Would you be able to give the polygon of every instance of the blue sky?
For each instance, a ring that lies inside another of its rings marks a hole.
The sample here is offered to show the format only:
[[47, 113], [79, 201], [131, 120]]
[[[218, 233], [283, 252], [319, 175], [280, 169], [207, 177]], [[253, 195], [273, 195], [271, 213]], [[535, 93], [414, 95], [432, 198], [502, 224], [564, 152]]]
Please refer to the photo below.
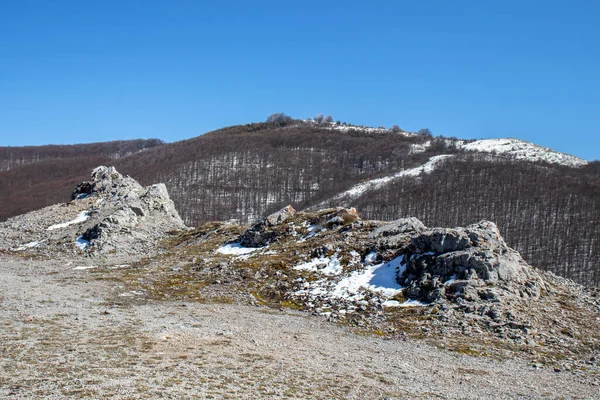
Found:
[[595, 1], [299, 1], [96, 1], [0, 1], [0, 146], [83, 142], [156, 137], [170, 142], [187, 138], [224, 126], [264, 120], [271, 113], [284, 112], [300, 119], [320, 113], [331, 114], [335, 120], [375, 126], [396, 124], [407, 131], [427, 127], [437, 134], [465, 138], [516, 137], [588, 159], [600, 159], [600, 23], [600, 3]]

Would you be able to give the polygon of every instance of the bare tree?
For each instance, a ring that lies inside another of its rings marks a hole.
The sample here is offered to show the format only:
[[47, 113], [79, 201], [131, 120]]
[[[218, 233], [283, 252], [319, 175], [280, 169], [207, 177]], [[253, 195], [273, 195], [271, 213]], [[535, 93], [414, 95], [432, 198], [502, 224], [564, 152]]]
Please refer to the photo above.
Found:
[[423, 129], [419, 129], [417, 132], [418, 135], [427, 136], [432, 136], [432, 133], [430, 129], [426, 128], [421, 128]]
[[397, 125], [393, 125], [393, 126], [389, 128], [390, 132], [394, 133], [398, 133], [402, 132], [402, 129]]
[[315, 116], [314, 120], [317, 124], [321, 124], [323, 121], [323, 114], [320, 113]]
[[327, 123], [331, 123], [333, 122], [333, 118], [329, 115], [328, 115], [324, 117], [323, 122]]
[[292, 121], [292, 118], [284, 113], [275, 113], [268, 116], [267, 121], [269, 123], [271, 123], [279, 125], [284, 125]]

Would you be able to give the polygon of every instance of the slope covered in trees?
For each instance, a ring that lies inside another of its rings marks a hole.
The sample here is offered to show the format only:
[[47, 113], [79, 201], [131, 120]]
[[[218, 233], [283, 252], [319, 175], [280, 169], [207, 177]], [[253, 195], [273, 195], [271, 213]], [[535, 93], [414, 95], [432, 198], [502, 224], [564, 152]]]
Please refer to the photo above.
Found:
[[75, 158], [87, 156], [104, 156], [112, 158], [121, 158], [135, 153], [144, 149], [155, 147], [165, 143], [158, 139], [137, 139], [135, 140], [129, 140], [70, 145], [54, 145], [34, 146], [12, 147], [0, 147], [0, 171], [4, 171], [12, 169], [16, 167], [49, 159], [56, 159]]

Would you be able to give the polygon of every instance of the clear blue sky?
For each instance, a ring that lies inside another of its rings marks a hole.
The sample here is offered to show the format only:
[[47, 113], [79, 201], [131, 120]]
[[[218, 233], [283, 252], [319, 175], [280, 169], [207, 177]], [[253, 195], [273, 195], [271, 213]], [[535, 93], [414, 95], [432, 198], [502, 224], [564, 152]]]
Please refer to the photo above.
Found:
[[50, 143], [70, 143], [155, 137], [170, 141], [188, 138], [224, 126], [264, 120], [268, 114], [281, 111], [300, 119], [321, 112], [346, 122], [376, 126], [397, 124], [407, 131], [428, 126], [435, 134], [465, 138], [516, 137], [588, 159], [600, 159], [600, 1], [295, 1], [130, 1], [126, 0], [28, 1], [0, 0], [0, 145], [34, 145]]

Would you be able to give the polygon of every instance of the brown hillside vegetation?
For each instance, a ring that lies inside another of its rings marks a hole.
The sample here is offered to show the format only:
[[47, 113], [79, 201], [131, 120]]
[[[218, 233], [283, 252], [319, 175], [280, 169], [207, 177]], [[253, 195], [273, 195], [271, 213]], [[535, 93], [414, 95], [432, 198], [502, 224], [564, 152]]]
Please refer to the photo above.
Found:
[[75, 158], [85, 156], [106, 156], [112, 158], [120, 158], [137, 152], [141, 150], [158, 146], [165, 143], [158, 139], [137, 139], [135, 140], [127, 140], [84, 144], [66, 145], [22, 146], [24, 147], [0, 147], [0, 171], [4, 171], [12, 169], [16, 167], [49, 159], [56, 159]]

